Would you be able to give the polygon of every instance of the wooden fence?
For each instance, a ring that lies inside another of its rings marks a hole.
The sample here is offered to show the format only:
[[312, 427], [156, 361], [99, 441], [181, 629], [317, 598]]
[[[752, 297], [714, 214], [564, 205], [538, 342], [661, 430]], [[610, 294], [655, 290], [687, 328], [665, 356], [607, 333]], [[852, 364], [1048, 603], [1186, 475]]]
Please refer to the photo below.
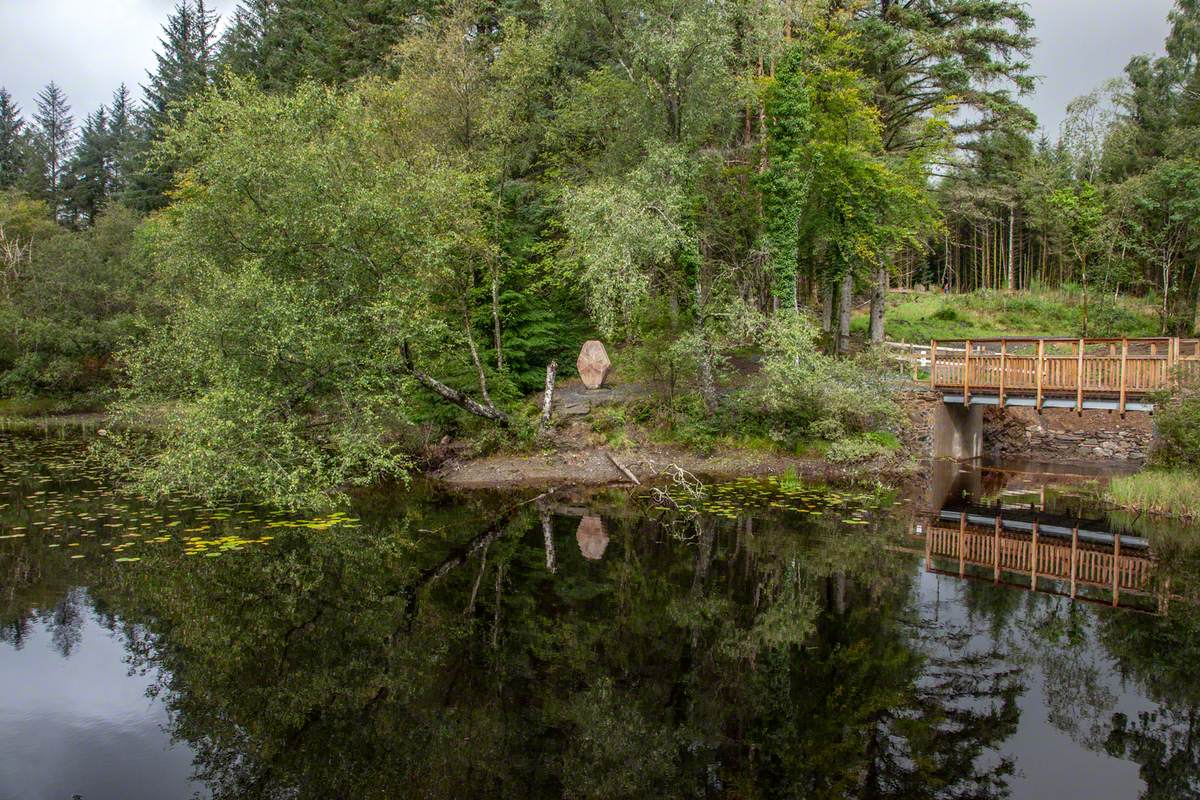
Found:
[[1200, 378], [1200, 340], [1172, 338], [1114, 339], [1007, 339], [932, 341], [927, 356], [931, 387], [945, 391], [961, 391], [964, 403], [970, 403], [972, 395], [996, 396], [1001, 407], [1012, 397], [1031, 398], [1039, 411], [1047, 398], [1072, 398], [1076, 409], [1082, 410], [1087, 400], [1113, 400], [1123, 414], [1127, 403], [1170, 388], [1173, 381]]

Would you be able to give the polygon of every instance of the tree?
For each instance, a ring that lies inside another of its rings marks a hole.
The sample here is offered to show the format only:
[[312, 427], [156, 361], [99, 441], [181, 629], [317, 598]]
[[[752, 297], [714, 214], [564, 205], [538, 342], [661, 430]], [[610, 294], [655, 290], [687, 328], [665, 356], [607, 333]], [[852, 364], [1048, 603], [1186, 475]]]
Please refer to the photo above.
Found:
[[13, 100], [12, 96], [4, 87], [0, 87], [0, 190], [9, 189], [22, 181], [26, 159], [24, 130], [25, 122], [21, 115], [20, 109]]
[[148, 83], [142, 85], [145, 98], [141, 112], [142, 134], [142, 149], [138, 156], [140, 170], [130, 176], [126, 196], [131, 206], [143, 210], [153, 210], [166, 205], [166, 195], [179, 165], [151, 155], [153, 144], [160, 140], [169, 126], [180, 124], [187, 115], [187, 102], [210, 85], [215, 75], [218, 16], [201, 0], [180, 0], [162, 27], [159, 50], [155, 52], [156, 68], [147, 72]]
[[[773, 241], [773, 259], [784, 278], [776, 280], [777, 289], [790, 293], [793, 305], [799, 305], [800, 258], [809, 263], [810, 285], [825, 287], [827, 299], [840, 286], [841, 319], [835, 345], [840, 353], [848, 349], [850, 290], [856, 275], [876, 278], [883, 262], [903, 244], [916, 245], [922, 232], [932, 225], [934, 210], [925, 186], [926, 150], [913, 150], [906, 159], [887, 155], [883, 150], [879, 115], [867, 101], [863, 77], [847, 63], [855, 41], [854, 35], [834, 29], [814, 30], [805, 42], [795, 44], [783, 57], [767, 95], [769, 167], [765, 175], [767, 225]], [[931, 119], [925, 140], [933, 143], [941, 123]], [[882, 339], [881, 316], [876, 334]]]
[[70, 107], [62, 90], [52, 80], [35, 98], [36, 108], [30, 137], [29, 164], [26, 181], [31, 194], [47, 202], [55, 219], [62, 212], [65, 199], [64, 186], [69, 160], [74, 144], [73, 118], [70, 114]]
[[1086, 337], [1088, 329], [1088, 258], [1103, 249], [1106, 218], [1103, 199], [1094, 186], [1085, 182], [1077, 191], [1069, 188], [1057, 190], [1049, 199], [1049, 204], [1080, 267], [1083, 293], [1083, 327], [1081, 335]]
[[290, 506], [327, 504], [343, 485], [371, 483], [383, 475], [404, 475], [406, 461], [386, 436], [391, 427], [402, 423], [424, 390], [501, 426], [511, 420], [481, 389], [481, 401], [471, 397], [457, 378], [476, 361], [463, 322], [463, 273], [489, 258], [484, 193], [477, 176], [455, 161], [439, 159], [419, 143], [410, 148], [389, 109], [366, 102], [370, 94], [343, 94], [309, 84], [288, 96], [266, 95], [237, 78], [219, 93], [211, 91], [164, 143], [172, 160], [193, 165], [181, 179], [177, 199], [144, 234], [147, 262], [156, 264], [168, 319], [124, 357], [130, 368], [129, 411], [142, 402], [171, 399], [177, 409], [165, 423], [171, 433], [138, 472], [155, 492], [183, 489], [209, 496], [242, 495]]
[[103, 106], [86, 118], [79, 135], [79, 141], [70, 163], [70, 185], [66, 193], [67, 215], [77, 224], [85, 226], [92, 222], [113, 193], [113, 176], [116, 162], [115, 143], [110, 126], [108, 110]]

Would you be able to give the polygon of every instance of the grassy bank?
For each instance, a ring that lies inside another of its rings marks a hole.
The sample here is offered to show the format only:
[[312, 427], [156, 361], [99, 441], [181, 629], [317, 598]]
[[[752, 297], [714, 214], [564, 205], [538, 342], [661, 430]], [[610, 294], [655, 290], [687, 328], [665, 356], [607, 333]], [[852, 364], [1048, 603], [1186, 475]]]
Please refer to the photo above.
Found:
[[1151, 468], [1133, 475], [1113, 479], [1107, 488], [1106, 499], [1115, 505], [1131, 511], [1169, 516], [1190, 520], [1200, 519], [1200, 477], [1190, 472], [1174, 469]]
[[[932, 339], [946, 340], [1008, 336], [1081, 336], [1083, 329], [1083, 297], [1078, 291], [1005, 292], [982, 291], [965, 294], [943, 295], [939, 292], [894, 292], [890, 294], [885, 319], [885, 333], [892, 340], [915, 343], [927, 343]], [[1156, 307], [1145, 299], [1091, 295], [1088, 309], [1088, 336], [1157, 336], [1160, 330]], [[852, 330], [865, 335], [869, 321], [865, 311], [852, 320]]]

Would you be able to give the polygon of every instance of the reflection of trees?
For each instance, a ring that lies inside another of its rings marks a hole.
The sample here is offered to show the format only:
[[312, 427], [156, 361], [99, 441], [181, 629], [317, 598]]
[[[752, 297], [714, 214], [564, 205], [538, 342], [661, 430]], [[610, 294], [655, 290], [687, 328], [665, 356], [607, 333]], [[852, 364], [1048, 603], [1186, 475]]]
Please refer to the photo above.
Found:
[[282, 532], [270, 549], [221, 559], [183, 559], [165, 552], [143, 560], [137, 581], [105, 572], [95, 594], [125, 621], [136, 666], [160, 670], [162, 695], [171, 712], [173, 734], [196, 748], [198, 770], [220, 797], [659, 797], [721, 795], [749, 797], [989, 797], [1002, 794], [1008, 765], [992, 753], [1016, 726], [1015, 686], [991, 653], [973, 651], [957, 630], [921, 622], [909, 571], [885, 546], [900, 530], [881, 524], [846, 531], [832, 514], [811, 519], [698, 519], [686, 541], [641, 514], [605, 519], [610, 542], [601, 561], [587, 561], [573, 543], [577, 520], [551, 518], [531, 504], [478, 533], [450, 534], [452, 518], [415, 505], [354, 530]]
[[1123, 714], [1113, 714], [1103, 746], [1108, 753], [1127, 758], [1139, 764], [1141, 777], [1147, 786], [1142, 796], [1152, 800], [1200, 797], [1200, 685], [1197, 680], [1197, 666], [1200, 662], [1200, 610], [1193, 604], [1177, 603], [1166, 617], [1157, 618], [1128, 614], [1105, 615], [1100, 624], [1100, 641], [1115, 660], [1122, 675], [1135, 683], [1157, 706], [1153, 712], [1141, 712], [1131, 719]]

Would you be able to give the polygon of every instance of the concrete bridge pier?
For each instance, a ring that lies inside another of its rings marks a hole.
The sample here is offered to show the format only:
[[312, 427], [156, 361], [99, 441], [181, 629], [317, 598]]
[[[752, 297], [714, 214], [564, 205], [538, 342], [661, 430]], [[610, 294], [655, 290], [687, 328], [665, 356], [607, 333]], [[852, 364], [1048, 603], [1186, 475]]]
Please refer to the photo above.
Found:
[[970, 460], [983, 457], [983, 406], [979, 405], [966, 406], [957, 404], [938, 403], [934, 415], [933, 454], [935, 458], [947, 458], [957, 460]]

